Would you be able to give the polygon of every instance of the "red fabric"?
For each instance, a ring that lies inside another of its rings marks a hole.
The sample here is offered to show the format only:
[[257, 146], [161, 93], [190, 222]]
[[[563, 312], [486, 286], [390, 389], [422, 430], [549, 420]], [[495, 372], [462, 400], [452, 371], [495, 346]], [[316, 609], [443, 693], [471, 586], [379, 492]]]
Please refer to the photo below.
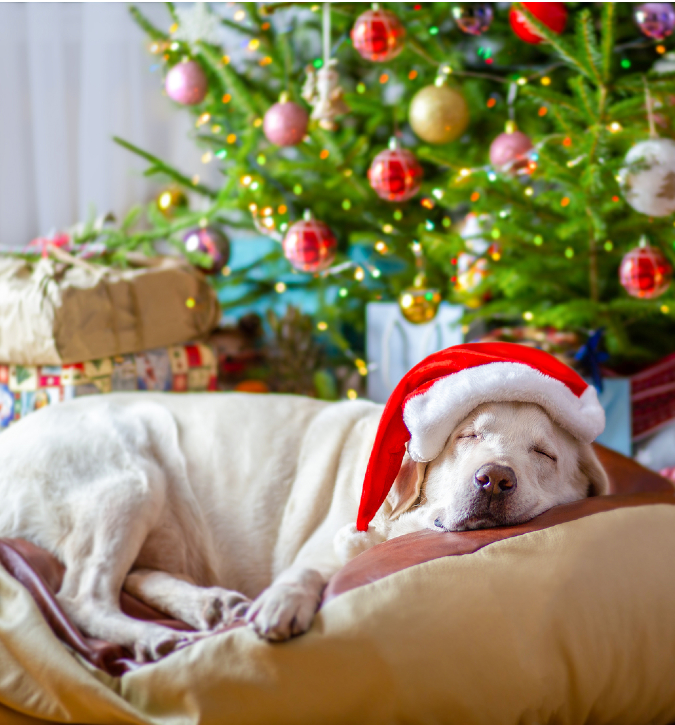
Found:
[[202, 363], [201, 353], [197, 345], [185, 345], [185, 351], [187, 358], [189, 367], [200, 367]]
[[405, 444], [411, 438], [403, 419], [403, 411], [406, 404], [411, 398], [424, 392], [437, 380], [462, 370], [492, 363], [514, 362], [523, 364], [563, 383], [579, 398], [589, 386], [575, 371], [548, 353], [537, 349], [515, 343], [469, 343], [448, 348], [431, 355], [409, 371], [399, 383], [389, 398], [382, 415], [365, 475], [356, 526], [358, 531], [365, 531], [385, 499], [399, 471], [405, 451]]

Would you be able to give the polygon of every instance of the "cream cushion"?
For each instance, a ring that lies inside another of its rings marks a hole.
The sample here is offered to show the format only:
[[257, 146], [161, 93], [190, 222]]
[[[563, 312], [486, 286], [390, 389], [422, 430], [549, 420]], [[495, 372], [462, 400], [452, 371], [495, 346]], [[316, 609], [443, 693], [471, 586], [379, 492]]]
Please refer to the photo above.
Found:
[[612, 510], [492, 544], [475, 553], [439, 559], [415, 566], [338, 596], [322, 609], [310, 633], [286, 644], [268, 645], [244, 628], [217, 635], [117, 679], [109, 676], [72, 654], [54, 636], [25, 589], [0, 568], [0, 703], [0, 723], [9, 725], [40, 722], [192, 724], [297, 723], [447, 723], [475, 724], [558, 723], [667, 724], [675, 720], [675, 505], [660, 504]]

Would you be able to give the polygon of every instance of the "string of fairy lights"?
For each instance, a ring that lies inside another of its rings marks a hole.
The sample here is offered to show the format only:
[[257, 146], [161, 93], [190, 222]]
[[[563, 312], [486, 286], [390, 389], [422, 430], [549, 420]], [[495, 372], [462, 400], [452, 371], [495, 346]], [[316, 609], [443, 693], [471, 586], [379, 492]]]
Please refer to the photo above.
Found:
[[[484, 101], [487, 110], [501, 112], [506, 102], [509, 122], [504, 133], [492, 142], [489, 163], [456, 168], [440, 159], [437, 164], [449, 173], [445, 182], [434, 187], [417, 202], [429, 212], [445, 199], [446, 188], [467, 188], [467, 203], [478, 203], [483, 192], [474, 186], [474, 178], [486, 178], [489, 183], [505, 176], [518, 176], [528, 180], [536, 172], [540, 151], [549, 144], [558, 144], [572, 152], [575, 142], [569, 134], [551, 133], [533, 142], [516, 128], [514, 115], [519, 90], [535, 83], [546, 89], [554, 82], [553, 76], [566, 63], [556, 62], [544, 68], [506, 78], [491, 71], [496, 60], [489, 44], [480, 45], [475, 54], [486, 66], [486, 71], [467, 70], [447, 63], [439, 64], [436, 84], [422, 88], [422, 92], [437, 89], [433, 102], [438, 106], [442, 102], [440, 94], [449, 90], [462, 100], [457, 84], [448, 81], [474, 75], [507, 87], [507, 98], [495, 91]], [[307, 231], [297, 231], [292, 253], [286, 243], [294, 227], [303, 222], [292, 222], [293, 209], [298, 205], [291, 198], [302, 200], [305, 189], [299, 181], [285, 190], [289, 200], [282, 203], [248, 201], [247, 208], [256, 230], [284, 245], [284, 251], [291, 264], [298, 271], [339, 279], [348, 274], [357, 283], [369, 276], [376, 280], [383, 276], [378, 264], [335, 259], [336, 244], [328, 236], [314, 240], [312, 248]], [[406, 212], [397, 205], [416, 196], [421, 186], [413, 160], [407, 165], [400, 155], [407, 150], [392, 147], [379, 177], [374, 178], [373, 165], [369, 172], [369, 182], [378, 195], [394, 204], [390, 220], [379, 220], [376, 227], [384, 236], [373, 243], [374, 250], [382, 256], [389, 254], [392, 246], [386, 238], [400, 233], [396, 225], [404, 220]], [[330, 129], [342, 91], [331, 54], [330, 3], [310, 6], [317, 13], [323, 11], [324, 57], [313, 59], [307, 85], [314, 74], [314, 87], [303, 94], [321, 128]], [[375, 7], [357, 18], [351, 33], [353, 45], [365, 59], [380, 64], [395, 57], [403, 49], [405, 33], [393, 12]], [[254, 128], [263, 128], [268, 139], [274, 143], [275, 137], [267, 128], [268, 117], [275, 110], [277, 129], [276, 146], [291, 146], [302, 142], [305, 153], [314, 153], [316, 161], [334, 164], [334, 150], [306, 131], [310, 118], [304, 109], [305, 127], [296, 119], [290, 122], [291, 110], [301, 118], [291, 101], [280, 102], [264, 113], [256, 113], [251, 122]], [[199, 3], [192, 12], [185, 11], [169, 30], [169, 40], [154, 40], [149, 49], [167, 61], [175, 60], [171, 53], [186, 51], [186, 59], [195, 62], [190, 50], [200, 39], [208, 41], [214, 27]], [[409, 246], [416, 260], [417, 276], [412, 287], [405, 290], [398, 299], [403, 313], [411, 322], [426, 322], [434, 316], [441, 299], [439, 290], [426, 289], [422, 248], [417, 240]], [[657, 55], [665, 55], [667, 48], [663, 42], [675, 26], [675, 13], [655, 19], [653, 17], [639, 17], [642, 5], [636, 6], [636, 21], [644, 36], [613, 49], [620, 56], [619, 64], [625, 72], [632, 68], [626, 52], [636, 48], [652, 47]], [[258, 25], [251, 22], [250, 14], [235, 3], [226, 3], [232, 19], [248, 35], [241, 43], [244, 54], [254, 56], [254, 63], [264, 69], [275, 62], [264, 34], [272, 28], [268, 19]], [[205, 165], [230, 158], [230, 148], [239, 148], [243, 138], [234, 128], [228, 133], [221, 118], [214, 119], [209, 111], [198, 114], [194, 128], [221, 136], [224, 142], [219, 148], [205, 151], [201, 159]], [[490, 3], [459, 3], [454, 22], [467, 35], [481, 36], [489, 30], [493, 11]], [[262, 193], [267, 188], [264, 171], [273, 150], [256, 152], [250, 170], [237, 176], [239, 186], [249, 194]], [[553, 33], [563, 34], [568, 16], [565, 3], [530, 4], [535, 19]], [[411, 102], [411, 125], [418, 136], [429, 143], [446, 143], [460, 136], [468, 124], [468, 108], [463, 119], [459, 113], [456, 134], [440, 141], [433, 137], [439, 129], [416, 127], [412, 117], [412, 109], [421, 90]], [[537, 43], [543, 40], [525, 20], [516, 4], [509, 10], [512, 29], [524, 42]], [[430, 216], [423, 223], [425, 231], [453, 229], [453, 221], [449, 212], [439, 218]], [[484, 251], [494, 263], [502, 257], [498, 244], [501, 234], [497, 221], [488, 232], [492, 244]], [[242, 99], [231, 89], [220, 97], [224, 114]], [[396, 171], [392, 171], [397, 163], [399, 176], [404, 177], [404, 194], [392, 191], [391, 181]], [[396, 80], [396, 75], [388, 67], [376, 77], [382, 87]], [[367, 374], [367, 365], [346, 346], [344, 352], [353, 359], [360, 374]], [[526, 199], [536, 197], [536, 187], [532, 183], [521, 183], [520, 189]], [[610, 134], [621, 133], [623, 126], [618, 120], [612, 120], [604, 125]], [[232, 53], [218, 56], [219, 68], [228, 69], [233, 63]], [[565, 209], [576, 202], [562, 190], [558, 202]], [[407, 80], [415, 81], [425, 76], [414, 67], [406, 71]], [[584, 155], [577, 155], [565, 162], [568, 168], [573, 169], [584, 161]], [[279, 295], [288, 290], [288, 284], [280, 279], [272, 286]], [[355, 202], [346, 196], [340, 204], [343, 211], [350, 212]], [[542, 103], [535, 112], [543, 119], [552, 109]], [[354, 175], [353, 167], [337, 168], [346, 180]], [[365, 94], [369, 90], [364, 82], [355, 84], [356, 95]], [[600, 243], [605, 252], [613, 252], [614, 244], [610, 239]], [[340, 286], [337, 293], [340, 299], [349, 296], [349, 286]], [[542, 234], [534, 235], [532, 240], [534, 247], [544, 246]], [[320, 332], [330, 329], [326, 319], [316, 322]], [[430, 36], [439, 35], [440, 27], [433, 25], [427, 29]], [[575, 257], [573, 245], [563, 251], [567, 259]], [[171, 96], [184, 105], [199, 105], [184, 98]], [[294, 143], [285, 143], [279, 139], [290, 132]], [[527, 310], [522, 316], [529, 323], [535, 316]], [[200, 226], [207, 227], [210, 214], [206, 212]], [[192, 184], [200, 184], [200, 173], [193, 174]], [[618, 193], [612, 196], [612, 203], [622, 202]], [[517, 133], [522, 137], [520, 145], [513, 146]], [[473, 254], [473, 264], [479, 264], [481, 255]], [[457, 273], [450, 280], [457, 285], [461, 283]], [[321, 257], [321, 263], [312, 263], [309, 257]], [[176, 64], [173, 68], [186, 69], [186, 62]], [[545, 6], [538, 15], [533, 5]], [[230, 269], [224, 264], [222, 274], [229, 275]], [[170, 208], [174, 202], [168, 198], [165, 208]], [[415, 11], [422, 8], [421, 3], [414, 6]]]

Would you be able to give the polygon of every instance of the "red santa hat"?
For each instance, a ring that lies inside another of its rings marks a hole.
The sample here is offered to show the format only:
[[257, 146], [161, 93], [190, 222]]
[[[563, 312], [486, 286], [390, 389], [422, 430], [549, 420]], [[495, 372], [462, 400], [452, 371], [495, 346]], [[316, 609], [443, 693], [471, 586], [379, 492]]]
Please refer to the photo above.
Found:
[[454, 346], [431, 355], [410, 370], [399, 383], [389, 398], [381, 418], [365, 476], [356, 526], [357, 531], [364, 532], [386, 498], [399, 471], [406, 448], [413, 460], [420, 462], [432, 461], [441, 453], [453, 429], [480, 404], [490, 402], [525, 402], [538, 404], [562, 427], [582, 442], [591, 443], [604, 429], [605, 417], [594, 387], [590, 386], [571, 368], [546, 352], [515, 343], [490, 343], [486, 342]]

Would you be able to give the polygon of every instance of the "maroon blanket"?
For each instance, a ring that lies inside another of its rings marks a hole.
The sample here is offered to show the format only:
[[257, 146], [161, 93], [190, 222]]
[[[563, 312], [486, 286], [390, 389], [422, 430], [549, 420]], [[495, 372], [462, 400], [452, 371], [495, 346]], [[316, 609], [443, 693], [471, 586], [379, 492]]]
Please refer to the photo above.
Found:
[[[354, 559], [331, 579], [324, 595], [324, 603], [342, 593], [411, 566], [441, 557], [471, 553], [491, 543], [617, 508], [662, 503], [675, 504], [675, 490], [669, 481], [649, 471], [633, 461], [598, 445], [596, 450], [610, 478], [612, 495], [588, 499], [554, 508], [526, 523], [516, 526], [461, 532], [445, 532], [424, 531], [400, 537], [381, 544]], [[118, 645], [86, 637], [65, 615], [55, 597], [61, 585], [64, 569], [61, 563], [49, 553], [26, 541], [18, 539], [0, 539], [0, 564], [28, 590], [56, 636], [96, 666], [113, 675], [118, 676], [141, 665], [134, 661], [130, 652]], [[130, 616], [143, 620], [152, 620], [176, 629], [191, 630], [187, 624], [171, 619], [124, 592], [121, 596], [121, 608]]]

